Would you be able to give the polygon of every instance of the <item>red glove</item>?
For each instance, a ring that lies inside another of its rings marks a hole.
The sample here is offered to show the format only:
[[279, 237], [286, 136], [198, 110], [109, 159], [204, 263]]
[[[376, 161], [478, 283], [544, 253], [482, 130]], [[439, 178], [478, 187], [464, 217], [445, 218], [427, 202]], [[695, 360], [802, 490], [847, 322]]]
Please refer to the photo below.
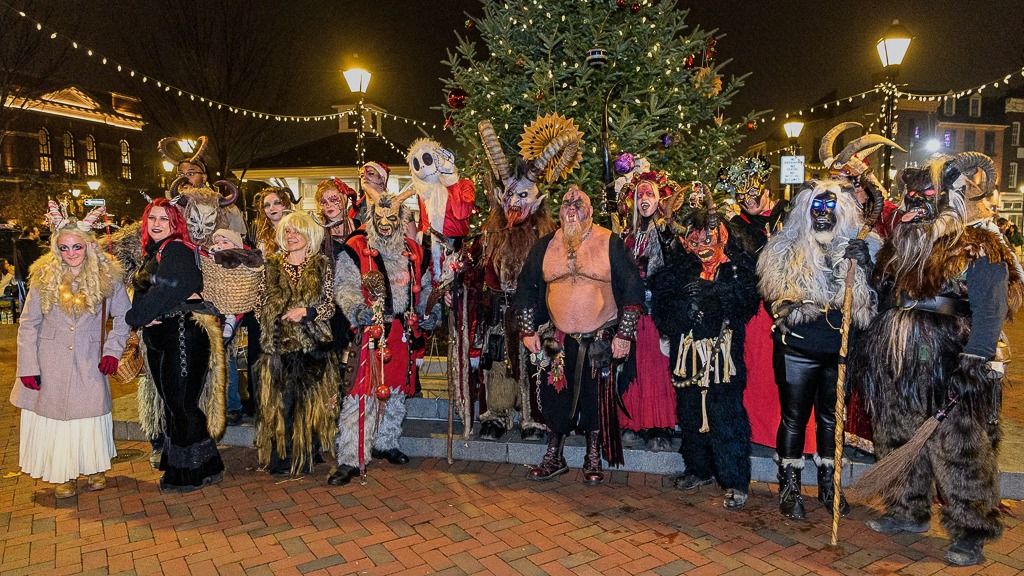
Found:
[[40, 390], [41, 384], [41, 380], [40, 376], [36, 375], [37, 376], [24, 376], [20, 377], [21, 383], [27, 388], [33, 390]]
[[99, 365], [99, 371], [104, 375], [110, 375], [116, 372], [119, 365], [119, 359], [108, 355], [106, 355], [101, 358]]

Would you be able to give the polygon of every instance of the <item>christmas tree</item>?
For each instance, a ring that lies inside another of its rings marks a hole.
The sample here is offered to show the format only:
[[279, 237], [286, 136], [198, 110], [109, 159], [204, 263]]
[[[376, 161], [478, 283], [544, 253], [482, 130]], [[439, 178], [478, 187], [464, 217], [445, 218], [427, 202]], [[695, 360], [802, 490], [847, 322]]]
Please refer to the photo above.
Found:
[[726, 109], [743, 82], [744, 76], [722, 79], [722, 68], [729, 62], [716, 60], [714, 32], [690, 27], [684, 21], [688, 12], [677, 7], [675, 0], [533, 0], [513, 1], [483, 0], [483, 16], [466, 20], [467, 35], [460, 34], [458, 45], [445, 62], [452, 74], [445, 81], [446, 101], [443, 107], [447, 127], [453, 130], [464, 151], [463, 170], [472, 175], [479, 174], [483, 165], [477, 126], [481, 119], [490, 119], [509, 151], [518, 150], [519, 134], [539, 114], [558, 112], [573, 119], [584, 133], [584, 164], [569, 178], [588, 192], [600, 207], [604, 188], [604, 168], [601, 126], [607, 99], [610, 154], [626, 151], [647, 157], [654, 168], [668, 170], [676, 181], [698, 180], [713, 181], [720, 166], [727, 161], [744, 132], [755, 127], [755, 112], [736, 120], [727, 117]]

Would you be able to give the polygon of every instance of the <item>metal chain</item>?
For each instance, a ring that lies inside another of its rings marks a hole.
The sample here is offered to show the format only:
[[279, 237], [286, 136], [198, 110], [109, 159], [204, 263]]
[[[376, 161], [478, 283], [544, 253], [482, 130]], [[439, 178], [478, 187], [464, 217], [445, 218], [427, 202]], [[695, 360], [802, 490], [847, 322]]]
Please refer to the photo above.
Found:
[[185, 325], [186, 319], [184, 314], [178, 314], [178, 343], [180, 367], [180, 376], [183, 378], [187, 377], [188, 373], [186, 353], [185, 332]]

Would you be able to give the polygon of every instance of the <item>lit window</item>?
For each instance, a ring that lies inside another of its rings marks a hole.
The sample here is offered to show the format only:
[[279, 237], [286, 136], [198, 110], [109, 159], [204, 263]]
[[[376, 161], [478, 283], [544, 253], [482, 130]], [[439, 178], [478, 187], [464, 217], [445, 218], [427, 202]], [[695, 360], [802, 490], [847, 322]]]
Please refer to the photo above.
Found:
[[98, 153], [97, 150], [96, 141], [93, 135], [88, 135], [85, 140], [85, 153], [86, 165], [85, 170], [87, 176], [99, 176], [99, 171]]
[[952, 130], [946, 129], [943, 134], [943, 146], [948, 149], [952, 149], [955, 144], [955, 134]]
[[63, 135], [63, 147], [64, 169], [65, 173], [73, 175], [78, 173], [74, 137], [69, 131], [65, 131]]
[[131, 157], [131, 151], [130, 144], [125, 140], [120, 140], [120, 147], [121, 178], [129, 180], [132, 180]]
[[38, 135], [39, 167], [40, 172], [49, 173], [53, 171], [51, 140], [49, 132], [46, 128], [40, 128]]
[[956, 114], [956, 100], [952, 97], [948, 97], [944, 102], [944, 106], [943, 111], [944, 115], [948, 116], [952, 116]]
[[1017, 185], [1018, 171], [1018, 164], [1014, 162], [1009, 163], [1007, 178], [1008, 189], [1012, 190], [1016, 189]]

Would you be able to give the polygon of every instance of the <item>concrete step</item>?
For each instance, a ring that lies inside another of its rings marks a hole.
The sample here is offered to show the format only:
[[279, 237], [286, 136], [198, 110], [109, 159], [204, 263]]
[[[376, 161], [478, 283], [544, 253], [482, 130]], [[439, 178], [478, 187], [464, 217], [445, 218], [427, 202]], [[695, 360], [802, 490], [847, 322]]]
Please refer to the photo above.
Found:
[[[407, 400], [408, 413], [400, 446], [403, 452], [412, 457], [446, 458], [447, 450], [446, 438], [448, 402], [441, 398], [411, 398]], [[544, 442], [523, 441], [517, 430], [509, 431], [496, 442], [477, 439], [479, 424], [475, 425], [470, 439], [464, 440], [458, 433], [462, 424], [456, 421], [453, 451], [454, 459], [508, 463], [532, 466], [540, 462], [545, 449]], [[624, 448], [624, 465], [619, 470], [671, 475], [682, 473], [684, 467], [678, 450], [680, 442], [679, 438], [674, 438], [672, 452], [656, 452], [628, 447]], [[777, 467], [772, 459], [775, 450], [754, 444], [751, 458], [752, 481], [776, 483]], [[857, 452], [842, 469], [843, 486], [848, 486], [872, 466], [871, 456]], [[253, 447], [255, 428], [250, 424], [228, 428], [220, 443], [231, 446]], [[1001, 497], [1011, 499], [1024, 499], [1024, 473], [1001, 472]], [[570, 436], [566, 441], [564, 453], [570, 467], [580, 468], [585, 450], [583, 436]], [[114, 421], [115, 440], [146, 440], [136, 421]], [[815, 466], [809, 457], [803, 473], [803, 485], [814, 487], [817, 483]]]

